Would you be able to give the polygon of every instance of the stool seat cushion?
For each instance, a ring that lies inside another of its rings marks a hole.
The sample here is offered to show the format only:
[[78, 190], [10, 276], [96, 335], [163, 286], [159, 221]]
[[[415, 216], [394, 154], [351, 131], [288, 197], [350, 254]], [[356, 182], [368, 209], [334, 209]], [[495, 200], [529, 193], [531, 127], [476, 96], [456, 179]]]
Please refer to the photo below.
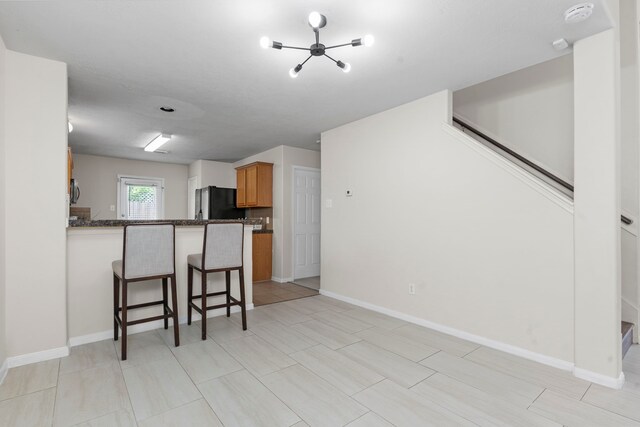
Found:
[[112, 267], [114, 274], [115, 274], [119, 277], [122, 278], [122, 260], [117, 260], [112, 262]]
[[187, 258], [188, 264], [193, 266], [199, 269], [201, 269], [202, 261], [202, 255], [201, 253], [199, 254], [189, 254]]

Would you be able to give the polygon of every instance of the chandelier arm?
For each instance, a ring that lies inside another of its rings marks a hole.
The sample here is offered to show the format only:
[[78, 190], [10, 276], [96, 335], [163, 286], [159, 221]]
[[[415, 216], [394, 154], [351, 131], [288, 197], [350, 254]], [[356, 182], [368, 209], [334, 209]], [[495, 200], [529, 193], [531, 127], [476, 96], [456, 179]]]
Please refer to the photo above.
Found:
[[348, 43], [346, 43], [332, 46], [326, 47], [325, 46], [325, 50], [336, 48], [347, 46], [352, 46], [352, 42]]
[[301, 50], [310, 51], [310, 48], [299, 47], [291, 46], [284, 46], [284, 45], [280, 47], [283, 48], [290, 49], [294, 49]]
[[331, 60], [335, 63], [337, 64], [338, 61], [333, 58], [325, 53], [324, 56], [325, 56]]
[[318, 28], [314, 28], [313, 30], [315, 34], [316, 45], [317, 44], [319, 44], [319, 30]]
[[312, 58], [313, 55], [309, 55], [309, 57], [299, 65], [303, 65], [311, 58]]

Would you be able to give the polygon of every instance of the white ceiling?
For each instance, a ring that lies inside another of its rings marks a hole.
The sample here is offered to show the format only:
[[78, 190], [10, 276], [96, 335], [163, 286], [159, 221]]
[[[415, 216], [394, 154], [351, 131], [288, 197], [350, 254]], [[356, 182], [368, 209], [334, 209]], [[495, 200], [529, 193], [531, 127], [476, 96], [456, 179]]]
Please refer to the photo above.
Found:
[[[455, 90], [559, 56], [550, 44], [562, 36], [571, 42], [611, 27], [611, 22], [600, 0], [591, 19], [579, 24], [564, 24], [563, 12], [578, 0], [375, 0], [327, 1], [259, 0], [83, 1], [0, 1], [0, 33], [8, 49], [66, 62], [69, 74], [69, 116], [75, 128], [69, 140], [75, 152], [127, 158], [186, 163], [199, 159], [233, 161], [282, 144], [317, 150], [321, 132], [447, 88]], [[289, 45], [308, 46], [313, 42], [313, 33], [305, 20], [312, 9], [327, 15], [328, 24], [321, 32], [321, 41], [328, 45], [344, 43], [371, 32], [377, 38], [374, 48], [340, 48], [328, 53], [352, 65], [352, 71], [345, 75], [327, 58], [312, 58], [294, 81], [287, 71], [305, 58], [305, 51], [261, 49], [258, 42], [263, 34]], [[170, 154], [145, 153], [142, 148], [160, 132], [173, 134], [173, 139], [163, 147]], [[158, 110], [165, 104], [177, 109], [171, 115]]]

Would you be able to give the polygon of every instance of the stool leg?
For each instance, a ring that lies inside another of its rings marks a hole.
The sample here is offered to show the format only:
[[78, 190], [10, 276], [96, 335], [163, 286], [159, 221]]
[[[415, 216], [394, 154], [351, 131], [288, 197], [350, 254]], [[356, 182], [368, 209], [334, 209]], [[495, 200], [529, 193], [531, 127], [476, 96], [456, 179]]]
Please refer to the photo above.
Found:
[[191, 326], [192, 320], [192, 308], [191, 303], [192, 305], [193, 287], [193, 267], [190, 265], [188, 265], [188, 292], [187, 313], [188, 317], [187, 320], [187, 324]]
[[242, 266], [239, 270], [239, 283], [241, 303], [241, 308], [242, 322], [243, 330], [247, 330], [246, 311], [245, 295], [244, 278], [244, 271]]
[[176, 276], [174, 273], [171, 277], [171, 288], [172, 300], [173, 320], [174, 336], [175, 346], [177, 347], [180, 345], [179, 340], [179, 330], [178, 311], [176, 283]]
[[201, 272], [201, 296], [202, 326], [202, 340], [206, 340], [207, 306], [207, 275], [203, 269]]
[[119, 337], [119, 326], [117, 320], [118, 315], [119, 317], [119, 292], [120, 280], [114, 273], [113, 277], [113, 281], [114, 303], [113, 309], [114, 317], [114, 341], [117, 341]]
[[124, 278], [122, 281], [122, 313], [121, 322], [122, 328], [121, 357], [122, 361], [127, 359], [127, 303], [127, 295], [128, 291], [127, 282]]
[[[168, 280], [165, 276], [162, 280], [163, 305], [163, 309], [164, 315], [167, 316], [168, 312], [168, 297], [167, 292], [168, 294], [168, 289], [167, 282]], [[168, 318], [166, 317], [164, 319], [164, 329], [167, 330], [168, 328]], [[175, 311], [175, 306], [174, 309]]]
[[227, 317], [230, 317], [230, 306], [231, 308], [230, 292], [231, 278], [230, 280], [231, 275], [231, 271], [227, 270], [226, 272], [225, 270], [226, 288], [226, 303]]

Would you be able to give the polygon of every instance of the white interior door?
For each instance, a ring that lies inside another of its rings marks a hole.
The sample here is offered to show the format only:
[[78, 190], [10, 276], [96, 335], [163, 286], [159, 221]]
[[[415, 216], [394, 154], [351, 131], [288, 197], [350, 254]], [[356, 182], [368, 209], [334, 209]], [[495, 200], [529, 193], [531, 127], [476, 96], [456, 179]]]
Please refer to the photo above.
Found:
[[321, 209], [320, 172], [316, 170], [294, 169], [294, 279], [316, 276], [320, 276], [320, 251]]

